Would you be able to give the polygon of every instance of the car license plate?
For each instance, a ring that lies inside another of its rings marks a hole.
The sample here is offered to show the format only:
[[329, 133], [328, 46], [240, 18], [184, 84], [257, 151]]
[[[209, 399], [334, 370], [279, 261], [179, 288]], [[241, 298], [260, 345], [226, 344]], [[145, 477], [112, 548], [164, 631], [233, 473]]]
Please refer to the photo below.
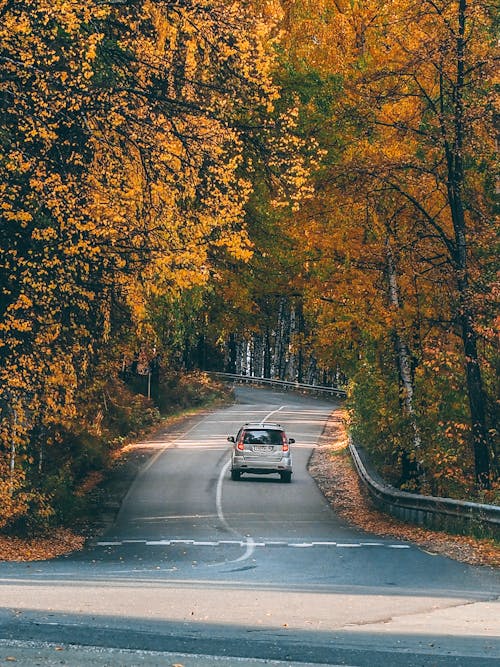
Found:
[[268, 452], [273, 451], [274, 448], [272, 446], [268, 446], [262, 445], [264, 446], [255, 446], [253, 447], [253, 451], [258, 452]]

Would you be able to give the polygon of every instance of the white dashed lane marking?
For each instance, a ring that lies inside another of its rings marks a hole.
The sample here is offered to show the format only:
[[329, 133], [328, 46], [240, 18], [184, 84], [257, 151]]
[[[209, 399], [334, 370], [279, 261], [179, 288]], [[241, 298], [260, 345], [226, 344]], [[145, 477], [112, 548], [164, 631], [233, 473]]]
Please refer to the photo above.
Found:
[[[185, 546], [208, 547], [231, 546], [246, 547], [248, 545], [247, 541], [233, 540], [211, 541], [179, 540], [134, 540], [110, 541], [98, 541], [95, 546], [100, 547], [105, 547], [120, 546], [132, 544], [150, 546]], [[328, 541], [300, 542], [271, 541], [267, 542], [254, 542], [253, 546], [257, 548], [274, 547], [305, 548], [329, 547], [338, 548], [348, 548], [379, 547], [397, 549], [410, 549], [412, 545], [396, 544], [387, 544], [375, 542], [345, 543], [340, 543]]]

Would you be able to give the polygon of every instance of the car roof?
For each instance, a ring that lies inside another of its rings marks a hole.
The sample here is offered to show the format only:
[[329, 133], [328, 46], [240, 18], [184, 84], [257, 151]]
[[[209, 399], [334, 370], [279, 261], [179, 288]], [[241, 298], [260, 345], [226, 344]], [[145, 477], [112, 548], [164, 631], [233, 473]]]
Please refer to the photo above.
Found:
[[242, 428], [265, 429], [271, 429], [282, 430], [282, 426], [278, 423], [264, 422], [246, 422]]

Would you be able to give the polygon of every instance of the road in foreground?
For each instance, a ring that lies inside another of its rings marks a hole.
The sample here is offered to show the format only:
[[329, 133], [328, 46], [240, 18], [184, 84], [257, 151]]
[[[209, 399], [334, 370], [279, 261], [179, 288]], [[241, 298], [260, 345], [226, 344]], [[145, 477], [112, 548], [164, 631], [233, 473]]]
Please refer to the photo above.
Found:
[[[283, 661], [287, 664], [409, 665], [495, 665], [500, 659], [500, 576], [498, 571], [458, 563], [443, 557], [430, 555], [410, 544], [372, 536], [349, 527], [335, 516], [307, 472], [307, 461], [333, 408], [332, 403], [259, 389], [237, 389], [238, 403], [203, 417], [186, 432], [154, 439], [157, 451], [131, 486], [115, 524], [83, 552], [51, 562], [0, 564], [0, 661], [11, 656], [20, 664], [127, 665], [238, 665], [256, 667], [263, 660]], [[243, 477], [241, 481], [230, 481], [228, 466], [230, 448], [225, 438], [247, 420], [280, 421], [295, 440], [293, 484], [282, 484], [278, 477]]]

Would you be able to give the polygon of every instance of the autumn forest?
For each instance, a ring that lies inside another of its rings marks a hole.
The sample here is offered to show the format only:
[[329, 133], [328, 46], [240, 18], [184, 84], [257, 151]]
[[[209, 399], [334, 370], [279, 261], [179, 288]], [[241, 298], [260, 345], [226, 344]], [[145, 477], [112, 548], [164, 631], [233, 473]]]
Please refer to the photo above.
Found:
[[[0, 528], [31, 530], [71, 519], [88, 476], [108, 465], [111, 453], [130, 432], [152, 425], [173, 397], [198, 399], [217, 390], [201, 371], [225, 371], [319, 384], [339, 384], [347, 389], [346, 411], [352, 436], [367, 448], [384, 477], [397, 487], [429, 494], [499, 503], [499, 464], [496, 446], [498, 343], [498, 251], [496, 154], [500, 130], [496, 82], [498, 16], [491, 0], [241, 0], [0, 0]], [[149, 366], [149, 386], [145, 390], [139, 366]]]

